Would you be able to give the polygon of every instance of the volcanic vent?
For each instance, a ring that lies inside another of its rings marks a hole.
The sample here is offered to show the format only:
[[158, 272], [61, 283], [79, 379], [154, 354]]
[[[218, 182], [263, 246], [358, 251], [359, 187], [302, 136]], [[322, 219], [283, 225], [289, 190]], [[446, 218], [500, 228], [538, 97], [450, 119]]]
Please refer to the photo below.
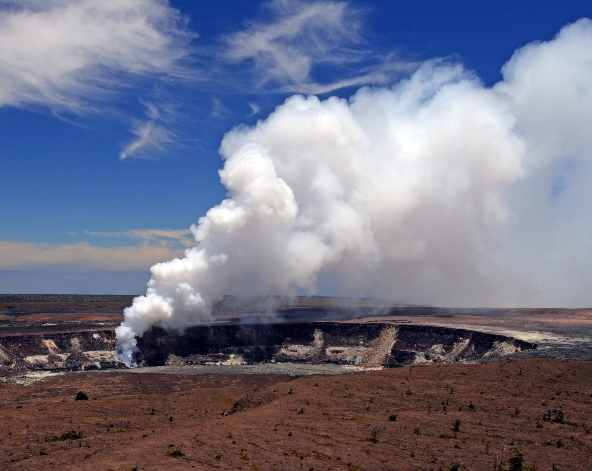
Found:
[[[362, 368], [394, 367], [417, 363], [475, 361], [504, 356], [527, 350], [532, 354], [538, 345], [511, 337], [502, 332], [482, 332], [454, 324], [448, 310], [416, 306], [387, 306], [376, 300], [313, 297], [309, 298], [256, 300], [227, 297], [215, 306], [212, 323], [189, 327], [181, 332], [153, 325], [138, 341], [139, 366], [242, 365], [288, 364], [295, 368], [295, 364], [338, 365]], [[25, 300], [12, 296], [6, 300], [5, 319], [0, 324], [0, 367], [6, 371], [42, 370], [63, 371], [120, 368], [125, 367], [115, 356], [115, 327], [121, 318], [121, 309], [131, 298], [111, 300], [113, 305], [105, 305], [107, 297], [48, 300], [48, 296], [33, 296]], [[450, 321], [445, 325], [433, 325], [425, 321], [429, 318]], [[497, 311], [491, 315], [498, 318], [504, 314]]]

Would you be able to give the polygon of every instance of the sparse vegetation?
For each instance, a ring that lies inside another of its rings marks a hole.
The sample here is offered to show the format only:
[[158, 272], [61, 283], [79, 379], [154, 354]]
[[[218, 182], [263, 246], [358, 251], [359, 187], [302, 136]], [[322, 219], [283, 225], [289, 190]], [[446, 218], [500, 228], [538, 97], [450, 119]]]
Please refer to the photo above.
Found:
[[185, 452], [184, 454], [179, 447], [175, 447], [172, 449], [167, 450], [167, 456], [174, 458], [186, 458]]
[[553, 422], [558, 423], [564, 423], [565, 418], [564, 413], [562, 410], [558, 409], [553, 409], [555, 410], [549, 410], [545, 413], [543, 415], [543, 421]]
[[523, 471], [523, 461], [524, 461], [522, 453], [518, 452], [517, 453], [517, 454], [511, 458], [509, 460], [509, 471]]
[[[443, 386], [458, 370], [457, 366], [437, 365], [414, 369], [413, 396], [402, 395], [411, 383], [400, 386], [401, 370], [337, 377], [301, 378], [290, 384], [263, 381], [256, 391], [228, 389], [229, 393], [212, 395], [210, 391], [194, 388], [181, 395], [185, 388], [193, 388], [191, 380], [184, 380], [173, 388], [165, 382], [154, 391], [167, 397], [135, 395], [136, 385], [129, 397], [112, 396], [103, 389], [80, 382], [68, 384], [45, 405], [42, 385], [36, 386], [22, 410], [14, 408], [25, 399], [9, 397], [2, 418], [5, 432], [0, 438], [6, 461], [26, 456], [41, 469], [67, 451], [76, 457], [73, 465], [101, 461], [110, 450], [150, 449], [157, 440], [164, 440], [148, 456], [158, 468], [193, 465], [204, 469], [219, 468], [254, 470], [310, 468], [331, 455], [333, 469], [346, 469], [349, 462], [363, 469], [380, 469], [394, 466], [437, 471], [493, 469], [495, 463], [496, 471], [550, 471], [552, 459], [560, 469], [577, 468], [585, 439], [592, 436], [589, 414], [590, 399], [582, 392], [582, 382], [590, 379], [592, 371], [589, 367], [571, 383], [563, 384], [561, 397], [554, 396], [558, 386], [545, 383], [555, 366], [550, 360], [523, 360], [523, 378], [530, 378], [538, 362], [550, 371], [540, 374], [542, 386], [530, 390], [530, 380], [522, 392], [515, 388], [517, 369], [510, 373], [513, 383], [506, 388], [495, 389], [498, 383], [496, 363], [464, 367], [476, 369], [467, 376], [467, 383], [452, 383], [458, 396], [452, 397]], [[256, 405], [260, 399], [264, 407], [272, 398], [272, 386], [279, 390], [273, 404], [247, 414], [236, 414], [229, 422], [219, 416], [221, 409], [228, 410], [237, 400]], [[90, 403], [72, 405], [71, 384], [92, 394]], [[244, 420], [259, 431], [253, 436], [245, 433]], [[144, 376], [132, 376], [139, 386], [148, 384]], [[120, 469], [130, 471], [135, 461], [127, 461]], [[552, 396], [557, 398], [547, 408], [540, 405]], [[343, 391], [355, 394], [354, 399], [341, 398]], [[250, 377], [245, 382], [250, 388], [259, 384]], [[113, 381], [110, 391], [119, 391], [120, 383]], [[294, 397], [286, 395], [291, 385], [297, 393]], [[166, 414], [174, 412], [177, 417], [172, 424]], [[320, 388], [313, 387], [313, 381], [324, 382]], [[474, 396], [479, 405], [465, 401]], [[79, 431], [85, 434], [83, 440], [76, 440]], [[513, 418], [517, 405], [521, 414]], [[463, 412], [454, 415], [461, 403]], [[336, 396], [328, 397], [331, 386]], [[45, 432], [39, 437], [39, 423]], [[477, 368], [484, 368], [487, 374], [482, 374]], [[230, 384], [242, 384], [235, 379]]]
[[365, 440], [375, 444], [379, 442], [378, 437], [379, 429], [375, 427], [371, 430], [370, 437]]
[[62, 441], [77, 440], [83, 438], [83, 434], [81, 432], [73, 431], [66, 431], [59, 436], [55, 436], [45, 441]]
[[76, 394], [75, 399], [76, 401], [85, 400], [89, 400], [89, 398], [87, 394], [82, 391], [80, 391]]

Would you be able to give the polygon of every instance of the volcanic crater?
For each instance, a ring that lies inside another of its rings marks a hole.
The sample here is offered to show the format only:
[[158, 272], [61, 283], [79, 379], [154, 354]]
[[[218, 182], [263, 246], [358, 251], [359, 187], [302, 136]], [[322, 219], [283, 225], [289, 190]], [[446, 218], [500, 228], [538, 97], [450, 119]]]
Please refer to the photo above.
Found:
[[389, 306], [376, 301], [315, 298], [258, 301], [227, 298], [215, 307], [213, 322], [174, 332], [155, 325], [139, 339], [139, 368], [129, 369], [116, 359], [114, 328], [123, 320], [122, 311], [133, 297], [0, 296], [0, 468], [10, 470], [158, 470], [162, 469], [295, 470], [338, 470], [431, 471], [503, 469], [581, 471], [592, 469], [591, 310], [509, 309], [456, 310], [415, 306]]

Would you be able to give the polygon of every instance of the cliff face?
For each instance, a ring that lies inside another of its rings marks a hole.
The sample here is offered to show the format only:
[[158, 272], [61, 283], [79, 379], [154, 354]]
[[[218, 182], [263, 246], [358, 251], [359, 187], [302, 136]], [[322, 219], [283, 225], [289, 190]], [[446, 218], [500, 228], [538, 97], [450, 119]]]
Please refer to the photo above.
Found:
[[430, 326], [398, 325], [387, 323], [350, 323], [323, 322], [315, 323], [197, 326], [189, 328], [181, 335], [169, 332], [157, 327], [152, 328], [139, 341], [138, 345], [143, 355], [143, 364], [150, 366], [169, 365], [213, 364], [251, 364], [265, 362], [332, 363], [367, 367], [395, 367], [416, 363], [439, 362], [454, 362], [464, 360], [478, 360], [508, 355], [518, 351], [536, 348], [534, 344], [508, 337], [465, 330]]
[[[377, 323], [305, 322], [307, 323], [195, 326], [181, 334], [154, 327], [138, 340], [138, 346], [143, 357], [141, 366], [216, 364], [252, 364], [272, 362], [327, 363], [357, 366], [365, 368], [394, 367], [417, 363], [477, 360], [507, 355], [517, 351], [536, 348], [534, 344], [503, 336], [442, 327]], [[0, 367], [19, 370], [39, 370], [66, 371], [114, 368], [123, 368], [115, 354], [115, 335], [112, 329], [101, 330], [35, 334], [9, 335], [0, 337]]]
[[115, 354], [115, 334], [113, 330], [96, 330], [94, 331], [72, 332], [21, 335], [12, 335], [0, 337], [0, 365], [4, 368], [20, 370], [82, 370], [112, 368], [122, 367]]

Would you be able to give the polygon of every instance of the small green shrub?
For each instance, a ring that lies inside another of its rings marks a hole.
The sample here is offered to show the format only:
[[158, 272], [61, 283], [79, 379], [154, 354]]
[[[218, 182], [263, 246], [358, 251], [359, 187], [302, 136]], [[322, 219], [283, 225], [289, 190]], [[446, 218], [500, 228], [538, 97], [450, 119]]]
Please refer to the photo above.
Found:
[[375, 444], [379, 443], [378, 437], [379, 429], [377, 428], [373, 428], [370, 434], [370, 437], [366, 439], [366, 440]]
[[167, 452], [167, 456], [174, 458], [185, 458], [186, 456], [179, 448], [175, 448], [171, 450], [168, 450]]
[[83, 400], [89, 400], [89, 399], [88, 395], [83, 392], [84, 391], [80, 391], [76, 394], [75, 399], [76, 401]]
[[456, 419], [453, 424], [454, 426], [453, 428], [454, 432], [459, 432], [460, 430], [461, 421], [458, 419]]
[[83, 434], [81, 432], [73, 431], [67, 431], [58, 436], [53, 437], [50, 441], [62, 441], [77, 440], [83, 438]]
[[543, 413], [543, 421], [546, 421], [558, 423], [564, 423], [565, 417], [565, 416], [562, 410], [554, 409], [556, 410], [549, 410], [545, 413]]
[[391, 414], [388, 418], [389, 421], [396, 421], [397, 419], [397, 415], [395, 414]]
[[523, 461], [524, 461], [522, 453], [518, 452], [515, 456], [509, 459], [509, 465], [510, 463], [509, 471], [523, 471]]

